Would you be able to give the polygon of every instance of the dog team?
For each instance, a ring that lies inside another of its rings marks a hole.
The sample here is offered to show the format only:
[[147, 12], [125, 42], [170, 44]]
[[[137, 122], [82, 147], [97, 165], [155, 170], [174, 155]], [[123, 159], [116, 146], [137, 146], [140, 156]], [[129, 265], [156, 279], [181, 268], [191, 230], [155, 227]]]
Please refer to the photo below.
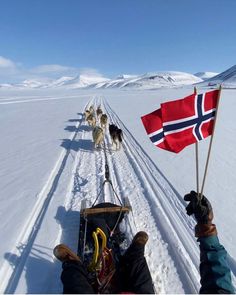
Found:
[[[95, 115], [95, 111], [93, 106], [90, 106], [88, 110], [86, 110], [84, 114], [85, 120], [89, 123], [87, 124], [93, 128], [92, 135], [95, 149], [96, 148], [103, 145], [102, 144], [104, 140], [104, 136], [106, 129], [108, 121], [108, 118], [106, 114], [104, 114], [100, 105], [96, 110], [96, 117]], [[122, 142], [123, 134], [121, 129], [119, 128], [114, 124], [109, 124], [109, 132], [112, 144], [112, 149], [119, 150], [120, 150]], [[100, 126], [96, 125], [97, 121], [99, 122], [100, 122]], [[97, 116], [97, 120], [96, 119]]]

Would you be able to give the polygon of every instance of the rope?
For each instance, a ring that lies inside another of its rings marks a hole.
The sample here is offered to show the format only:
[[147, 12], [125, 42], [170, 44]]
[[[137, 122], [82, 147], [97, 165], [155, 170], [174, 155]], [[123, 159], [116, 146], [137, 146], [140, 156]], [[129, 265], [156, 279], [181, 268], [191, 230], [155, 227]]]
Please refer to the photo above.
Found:
[[110, 237], [112, 237], [119, 223], [122, 213], [122, 206], [120, 209], [119, 215], [117, 219], [116, 224], [114, 226], [112, 230], [110, 230]]
[[115, 195], [119, 201], [121, 205], [122, 206], [123, 206], [122, 202], [119, 197], [115, 190], [114, 189], [112, 182], [110, 181], [111, 186], [113, 191]]
[[98, 199], [101, 194], [103, 188], [103, 184], [102, 186], [99, 193], [96, 198], [93, 204], [92, 205], [93, 208]]
[[87, 232], [87, 223], [88, 221], [86, 216], [85, 221], [85, 226], [84, 237], [83, 250], [82, 259], [84, 262], [84, 256], [86, 244]]
[[103, 151], [104, 149], [105, 161], [105, 178], [104, 185], [107, 182], [109, 182], [112, 188], [114, 194], [119, 201], [121, 205], [122, 206], [123, 206], [122, 202], [119, 197], [114, 188], [111, 180], [110, 179], [110, 173], [108, 164], [108, 160], [106, 152], [105, 142], [104, 140]]

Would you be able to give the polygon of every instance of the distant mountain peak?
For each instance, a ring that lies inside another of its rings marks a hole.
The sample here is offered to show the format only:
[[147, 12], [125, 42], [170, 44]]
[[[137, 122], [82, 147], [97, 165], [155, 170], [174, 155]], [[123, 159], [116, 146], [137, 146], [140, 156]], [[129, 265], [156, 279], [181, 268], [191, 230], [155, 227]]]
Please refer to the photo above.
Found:
[[147, 89], [152, 89], [167, 88], [180, 87], [188, 85], [198, 84], [204, 86], [211, 86], [219, 84], [223, 84], [223, 87], [236, 88], [236, 64], [227, 70], [219, 74], [211, 72], [200, 72], [193, 75], [189, 73], [174, 71], [168, 71], [152, 72], [139, 75], [131, 75], [123, 74], [118, 76], [114, 79], [107, 78], [95, 73], [85, 73], [73, 76], [63, 76], [57, 79], [48, 79], [44, 78], [36, 79], [28, 79], [16, 84], [9, 84], [5, 83], [0, 85], [1, 88], [8, 88], [12, 87], [21, 88], [58, 88], [62, 87], [67, 89], [92, 88], [98, 89], [99, 88], [124, 88]]
[[208, 79], [201, 83], [199, 84], [202, 86], [216, 86], [221, 84], [223, 88], [236, 88], [236, 64], [225, 71], [215, 76]]
[[199, 72], [195, 74], [194, 75], [204, 80], [209, 79], [219, 74], [220, 73], [212, 72]]

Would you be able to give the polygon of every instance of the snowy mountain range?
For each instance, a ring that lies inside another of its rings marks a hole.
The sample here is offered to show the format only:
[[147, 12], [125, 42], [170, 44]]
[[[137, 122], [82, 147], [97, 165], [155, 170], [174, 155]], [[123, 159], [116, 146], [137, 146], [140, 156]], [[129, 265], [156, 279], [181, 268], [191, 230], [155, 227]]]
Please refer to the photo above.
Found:
[[221, 84], [223, 88], [236, 88], [236, 65], [233, 66], [225, 71], [211, 78], [204, 81], [205, 82], [200, 83], [201, 86], [216, 86], [220, 84]]
[[0, 88], [18, 88], [25, 89], [40, 88], [38, 89], [53, 88], [78, 89], [103, 89], [116, 88], [151, 89], [168, 88], [179, 87], [187, 85], [199, 84], [199, 86], [208, 87], [215, 86], [221, 83], [224, 88], [236, 88], [236, 65], [219, 74], [211, 72], [199, 72], [194, 75], [189, 73], [172, 71], [148, 73], [141, 75], [128, 75], [124, 74], [119, 76], [114, 79], [105, 78], [105, 77], [97, 75], [87, 75], [83, 74], [74, 76], [64, 76], [57, 79], [29, 79], [17, 84], [0, 84]]
[[54, 88], [61, 87], [73, 89], [82, 88], [105, 88], [122, 88], [126, 87], [145, 89], [157, 89], [163, 87], [171, 88], [177, 86], [190, 85], [196, 83], [202, 82], [202, 79], [191, 74], [182, 72], [167, 71], [167, 72], [148, 73], [141, 75], [128, 75], [124, 74], [119, 76], [114, 79], [110, 79], [103, 77], [99, 76], [85, 75], [78, 75], [74, 77], [70, 77], [64, 76], [58, 79], [52, 80], [53, 79], [47, 80], [27, 79], [20, 83], [16, 84], [0, 84], [0, 87], [9, 88], [15, 87], [20, 88]]
[[194, 76], [194, 75], [182, 72], [177, 72], [169, 71], [167, 72], [148, 73], [143, 75], [137, 76], [123, 76], [120, 78], [115, 79], [104, 82], [97, 83], [90, 86], [97, 88], [124, 88], [124, 87], [144, 89], [155, 89], [164, 87], [169, 88], [185, 85], [189, 85], [200, 82], [203, 80]]
[[87, 87], [90, 85], [98, 83], [106, 82], [108, 79], [100, 76], [84, 75], [78, 75], [74, 76], [63, 76], [57, 79], [28, 79], [23, 81], [23, 82], [15, 84], [0, 84], [0, 87], [9, 88], [15, 88], [13, 87], [20, 88], [55, 88], [59, 87], [72, 88], [70, 89], [77, 88], [82, 88]]

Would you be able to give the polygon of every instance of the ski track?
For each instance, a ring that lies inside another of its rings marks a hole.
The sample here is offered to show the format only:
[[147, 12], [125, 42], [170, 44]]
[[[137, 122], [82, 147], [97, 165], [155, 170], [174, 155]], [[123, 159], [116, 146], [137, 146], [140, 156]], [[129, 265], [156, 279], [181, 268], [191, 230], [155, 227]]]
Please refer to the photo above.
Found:
[[[91, 206], [94, 201], [99, 193], [100, 193], [102, 184], [102, 177], [104, 173], [103, 168], [104, 167], [102, 153], [101, 155], [100, 151], [93, 150], [92, 135], [92, 127], [89, 127], [84, 120], [84, 124], [80, 127], [87, 127], [86, 130], [82, 130], [82, 136], [76, 139], [82, 140], [81, 147], [78, 151], [76, 157], [73, 172], [74, 177], [71, 181], [69, 186], [68, 193], [65, 200], [65, 207], [67, 211], [80, 212], [81, 202], [85, 197]], [[79, 232], [78, 215], [75, 221], [72, 213], [72, 218], [68, 219], [66, 215], [66, 224], [70, 224], [71, 230], [66, 227], [66, 234], [62, 231], [60, 239], [60, 242], [68, 245], [77, 252], [78, 236]], [[90, 103], [90, 105], [95, 104], [94, 98]], [[89, 146], [85, 146], [90, 142], [91, 143]], [[70, 233], [68, 236], [68, 231]]]
[[[28, 103], [42, 101], [48, 101], [57, 100], [73, 98], [76, 99], [79, 97], [76, 95], [71, 95], [68, 97], [69, 96], [52, 97], [50, 96], [42, 98], [37, 97], [33, 98], [32, 97], [28, 99], [26, 98], [20, 97], [16, 98], [12, 98], [2, 99], [0, 97], [0, 105], [15, 104], [24, 103]], [[80, 97], [85, 97], [88, 95], [80, 95]]]
[[[17, 239], [16, 246], [12, 249], [8, 258], [10, 262], [6, 261], [3, 264], [0, 270], [0, 293], [14, 293], [25, 265], [29, 256], [30, 252], [33, 248], [33, 244], [40, 229], [41, 225], [51, 201], [56, 190], [57, 186], [66, 164], [67, 159], [70, 153], [70, 147], [67, 149], [63, 149], [47, 181], [39, 194], [38, 193], [36, 204], [32, 209], [31, 213], [28, 218]], [[76, 125], [76, 131], [70, 136], [69, 140], [73, 143], [77, 135], [79, 128], [82, 123], [83, 119], [81, 118]]]
[[[192, 219], [186, 216], [182, 198], [176, 192], [173, 187], [165, 178], [134, 138], [117, 115], [110, 107], [103, 97], [93, 97], [85, 106], [84, 111], [91, 105], [97, 106], [101, 104], [108, 116], [109, 120], [119, 126], [123, 131], [124, 136], [123, 147], [118, 151], [112, 151], [108, 128], [106, 128], [104, 142], [111, 180], [115, 190], [121, 200], [128, 196], [133, 210], [126, 219], [126, 223], [122, 222], [122, 229], [128, 234], [128, 243], [130, 243], [135, 233], [141, 229], [151, 233], [146, 249], [146, 256], [155, 287], [156, 293], [197, 293], [199, 289], [199, 275], [198, 271], [199, 261], [199, 251], [192, 232], [194, 223]], [[67, 187], [67, 193], [64, 199], [65, 212], [59, 231], [55, 233], [57, 242], [65, 243], [75, 251], [77, 250], [79, 229], [79, 213], [82, 199], [86, 198], [90, 206], [99, 195], [97, 202], [107, 201], [120, 204], [109, 185], [105, 185], [103, 193], [102, 189], [105, 171], [105, 154], [103, 148], [94, 150], [92, 142], [92, 128], [90, 128], [82, 117], [76, 126], [76, 130], [70, 137], [71, 142], [70, 146], [62, 151], [45, 185], [39, 194], [35, 205], [17, 241], [16, 246], [11, 252], [12, 256], [11, 263], [5, 261], [0, 270], [1, 283], [0, 288], [0, 293], [14, 293], [21, 277], [39, 231], [43, 231], [42, 222], [47, 218], [46, 214], [67, 162], [71, 149], [77, 151], [74, 160], [71, 172], [72, 176]], [[46, 289], [44, 293], [51, 293], [51, 289]], [[188, 249], [195, 249], [190, 253]], [[49, 259], [53, 259], [52, 254]], [[58, 286], [60, 284], [58, 276]]]

